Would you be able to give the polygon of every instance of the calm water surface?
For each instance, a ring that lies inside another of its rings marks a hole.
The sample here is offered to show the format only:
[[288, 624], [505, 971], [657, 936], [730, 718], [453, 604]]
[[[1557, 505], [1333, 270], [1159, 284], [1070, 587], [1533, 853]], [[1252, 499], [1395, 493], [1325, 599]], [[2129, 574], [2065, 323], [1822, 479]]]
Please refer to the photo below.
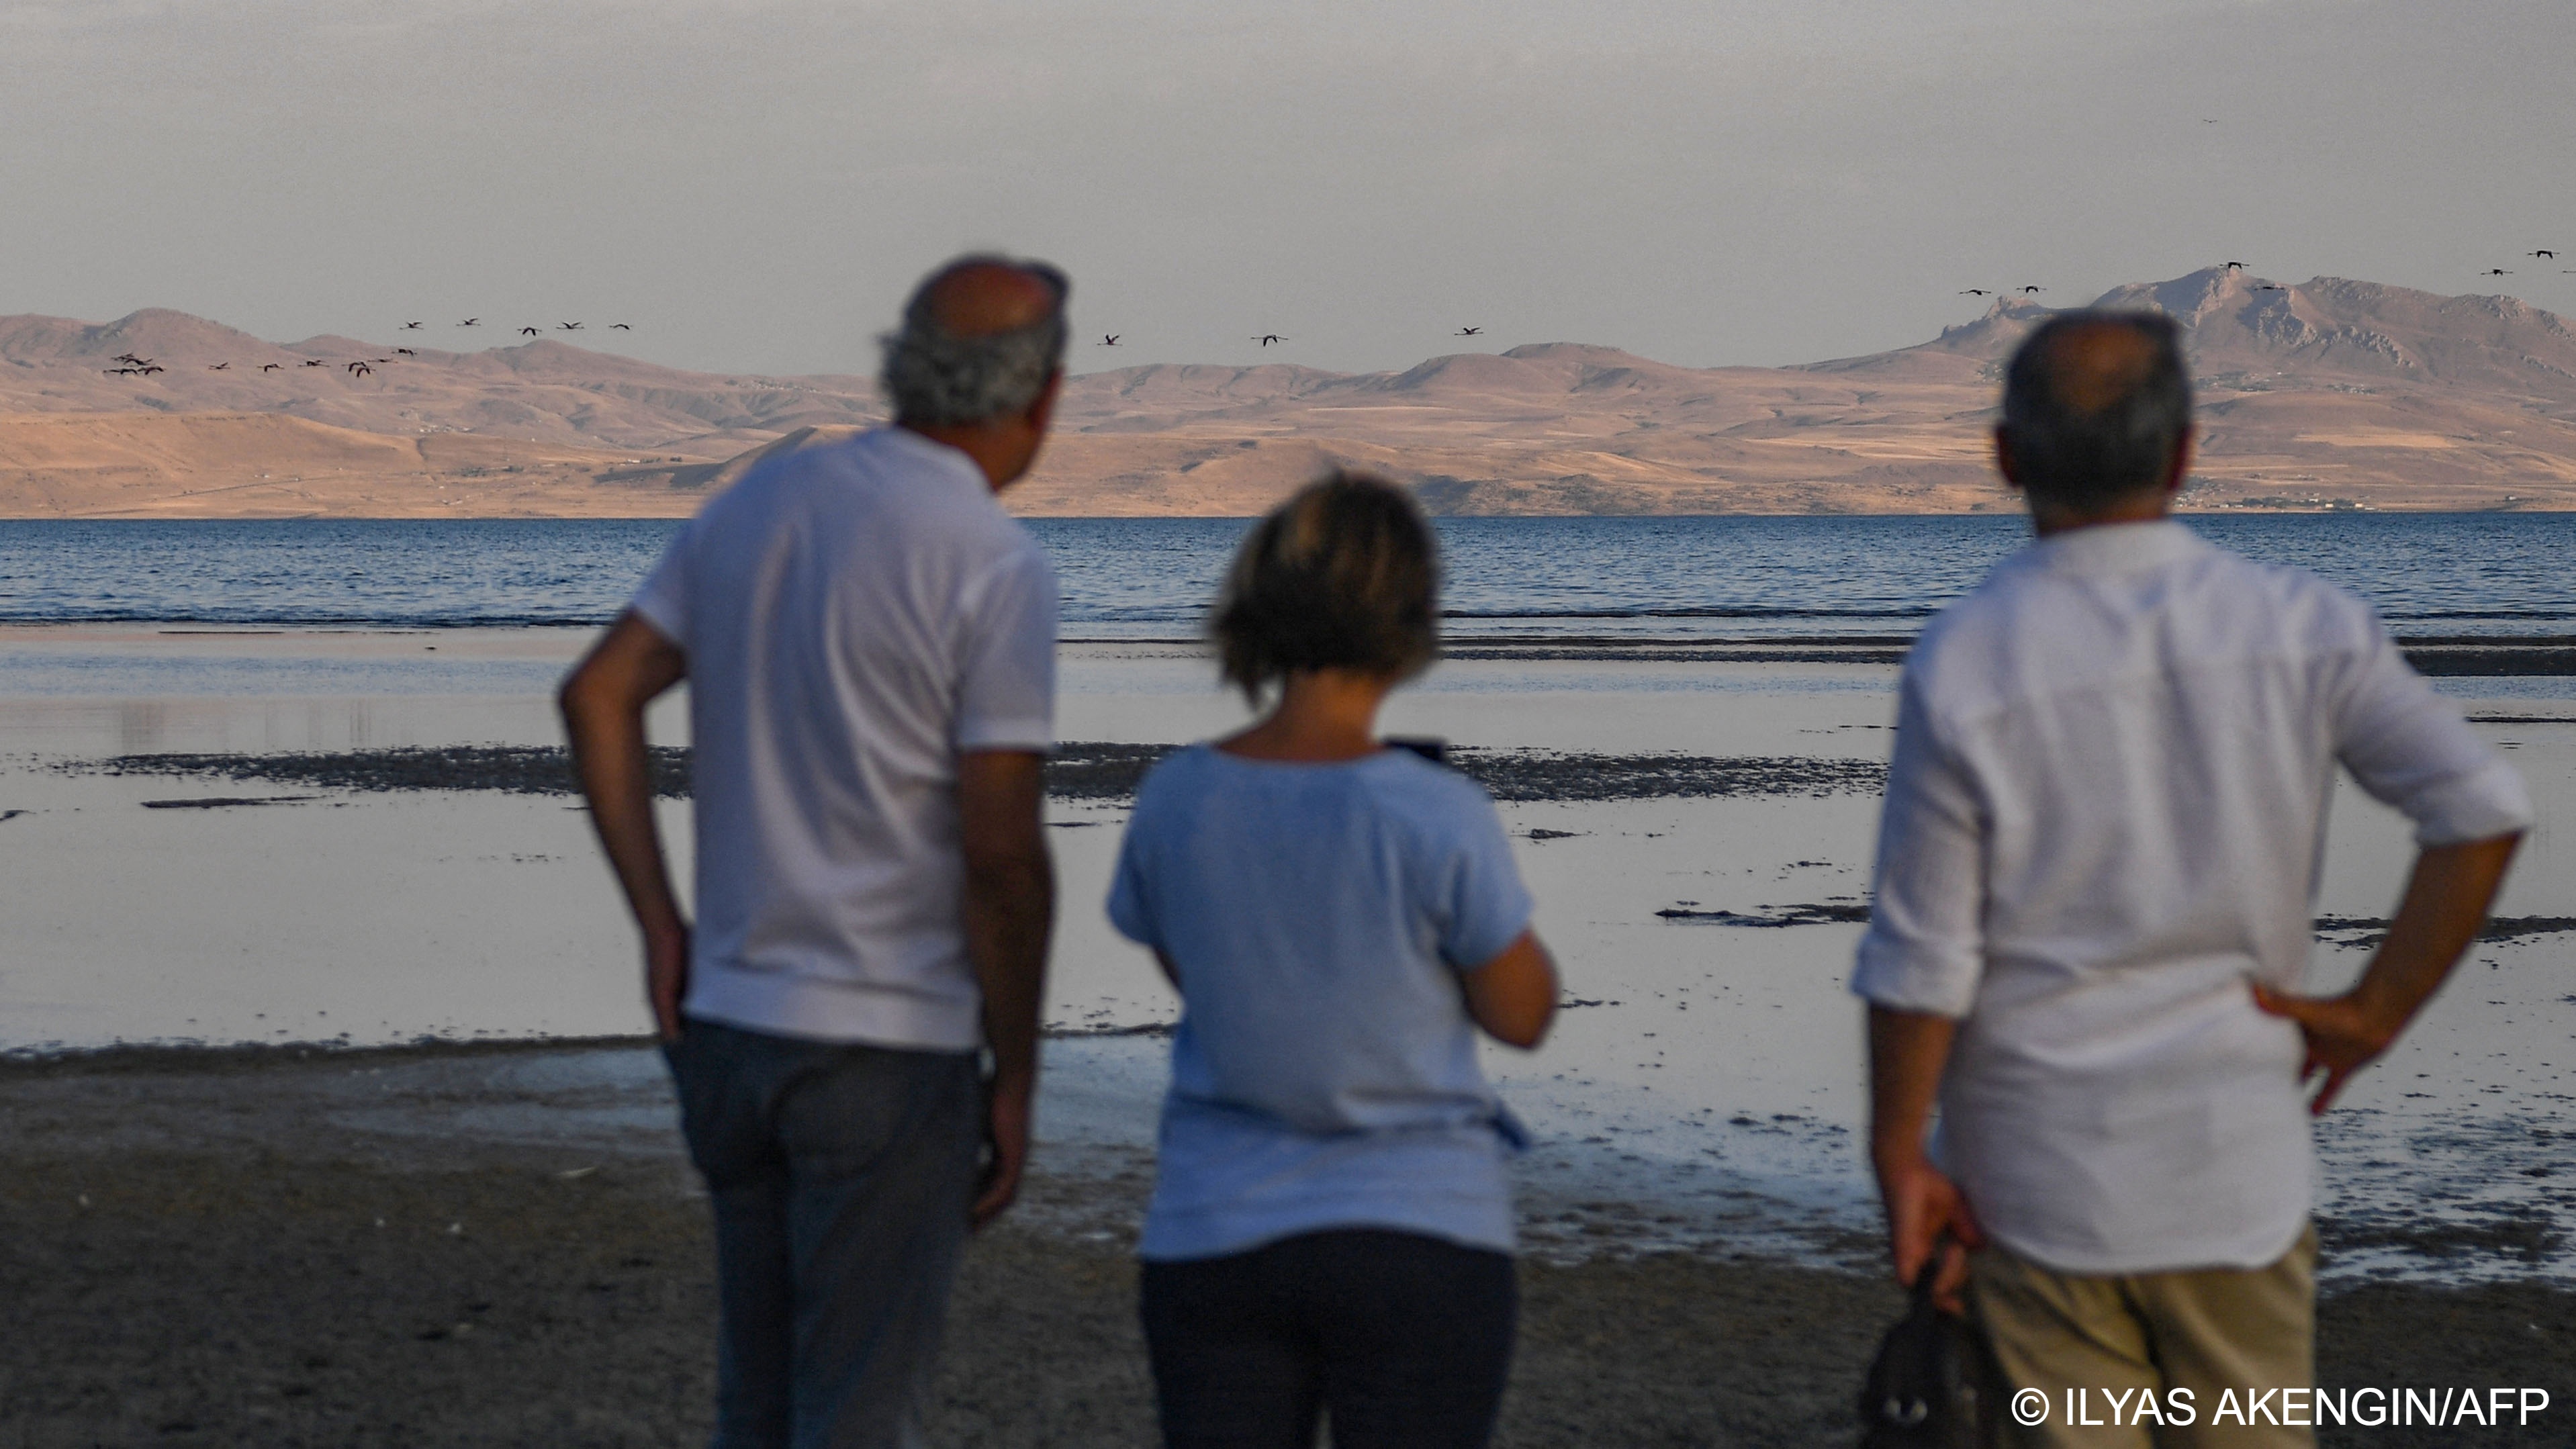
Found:
[[[0, 521], [0, 622], [175, 622], [253, 626], [451, 627], [599, 623], [614, 615], [681, 525], [671, 520], [328, 521]], [[2018, 518], [1978, 517], [1442, 518], [1451, 633], [1708, 637], [1788, 633], [1907, 633], [2026, 538]], [[2553, 633], [2576, 626], [2576, 514], [2382, 514], [2192, 517], [2192, 527], [2253, 557], [2307, 567], [2365, 596], [2404, 633]], [[1248, 521], [1242, 519], [1045, 520], [1029, 524], [1056, 562], [1064, 590], [1068, 638], [1189, 637]]]

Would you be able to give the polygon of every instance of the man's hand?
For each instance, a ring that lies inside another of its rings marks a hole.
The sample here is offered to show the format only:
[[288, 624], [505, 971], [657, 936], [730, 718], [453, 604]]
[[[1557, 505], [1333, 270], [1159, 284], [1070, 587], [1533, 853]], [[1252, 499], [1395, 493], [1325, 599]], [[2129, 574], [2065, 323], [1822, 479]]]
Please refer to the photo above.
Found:
[[1958, 1027], [1954, 1019], [1871, 1005], [1868, 1019], [1872, 1098], [1871, 1155], [1888, 1221], [1891, 1254], [1898, 1281], [1910, 1289], [1937, 1249], [1942, 1256], [1934, 1283], [1936, 1304], [1953, 1315], [1965, 1311], [1960, 1291], [1967, 1278], [1966, 1249], [1983, 1246], [1984, 1238], [1959, 1187], [1929, 1162], [1923, 1149], [1933, 1106]]
[[2304, 1084], [2322, 1075], [2324, 1080], [2311, 1103], [2312, 1115], [2325, 1114], [2350, 1078], [2387, 1049], [2397, 1032], [2374, 1017], [2356, 993], [2324, 998], [2285, 995], [2256, 982], [2252, 988], [2256, 1006], [2264, 1012], [2296, 1022], [2305, 1041], [2305, 1057], [2298, 1077]]
[[2258, 982], [2251, 988], [2259, 1010], [2296, 1022], [2306, 1045], [2300, 1081], [2325, 1078], [2311, 1104], [2312, 1114], [2323, 1115], [2356, 1072], [2383, 1053], [2442, 983], [2479, 931], [2521, 837], [2517, 834], [2428, 848], [2420, 853], [2398, 912], [2360, 982], [2342, 996], [2319, 998], [2287, 995]]
[[1897, 1280], [1910, 1288], [1938, 1250], [1940, 1261], [1929, 1266], [1935, 1274], [1933, 1289], [1936, 1305], [1953, 1315], [1965, 1312], [1961, 1291], [1968, 1277], [1966, 1250], [1983, 1246], [1984, 1238], [1958, 1186], [1917, 1151], [1905, 1160], [1878, 1164], [1879, 1185], [1888, 1222], [1891, 1256]]
[[647, 933], [645, 944], [645, 971], [646, 993], [659, 1036], [666, 1042], [678, 1040], [682, 1032], [681, 1004], [686, 995], [690, 965], [690, 930], [684, 923], [675, 931], [667, 927]]
[[1012, 1087], [998, 1082], [987, 1083], [985, 1142], [987, 1155], [972, 1212], [972, 1226], [979, 1231], [1004, 1212], [1015, 1200], [1025, 1168], [1031, 1137], [1031, 1084], [1024, 1081]]

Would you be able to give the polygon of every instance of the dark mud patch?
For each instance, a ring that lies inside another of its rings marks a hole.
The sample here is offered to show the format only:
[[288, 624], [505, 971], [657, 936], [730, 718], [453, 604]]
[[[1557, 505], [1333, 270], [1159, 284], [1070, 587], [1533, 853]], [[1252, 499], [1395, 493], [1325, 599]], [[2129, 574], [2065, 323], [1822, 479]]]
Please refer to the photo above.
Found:
[[1072, 1026], [1051, 1024], [1042, 1029], [1042, 1036], [1051, 1039], [1134, 1038], [1160, 1039], [1171, 1036], [1176, 1026], [1175, 1022], [1153, 1022], [1125, 1025], [1092, 1025]]
[[[1751, 910], [1705, 909], [1692, 902], [1681, 902], [1655, 913], [1658, 918], [1681, 923], [1754, 928], [1771, 928], [1840, 923], [1866, 923], [1870, 915], [1869, 904], [1844, 902], [1805, 903], [1776, 907], [1765, 905]], [[2318, 940], [2340, 948], [2373, 948], [2383, 940], [2390, 923], [2387, 918], [2324, 916], [2312, 923]], [[2498, 917], [2488, 922], [2476, 939], [2488, 943], [2502, 943], [2576, 931], [2576, 917]]]
[[1654, 754], [1620, 755], [1462, 749], [1451, 752], [1450, 762], [1502, 802], [1525, 802], [1786, 796], [1816, 798], [1877, 795], [1884, 787], [1886, 768], [1881, 760], [1803, 757], [1717, 757]]
[[[68, 773], [209, 778], [361, 793], [407, 791], [482, 791], [538, 795], [567, 795], [577, 790], [567, 751], [559, 747], [458, 746], [319, 753], [134, 754], [62, 763], [56, 767]], [[653, 747], [648, 766], [657, 796], [684, 799], [689, 793], [689, 750], [676, 747]]]
[[2474, 1221], [2442, 1220], [2412, 1216], [2319, 1217], [2320, 1242], [2327, 1253], [2342, 1254], [2370, 1251], [2393, 1251], [2425, 1259], [2445, 1261], [2476, 1257], [2499, 1257], [2534, 1265], [2546, 1262], [2567, 1243], [2567, 1235], [2554, 1216], [2545, 1210], [2528, 1209], [2493, 1214]]
[[[2312, 925], [2318, 939], [2341, 949], [2374, 948], [2382, 942], [2391, 923], [2388, 918], [2329, 916], [2316, 918]], [[2527, 916], [2491, 918], [2475, 938], [2481, 942], [2500, 943], [2576, 931], [2576, 917]]]
[[[1580, 802], [1672, 798], [1870, 795], [1884, 787], [1885, 766], [1876, 760], [1796, 757], [1717, 757], [1649, 754], [1615, 755], [1458, 748], [1449, 753], [1449, 763], [1504, 802]], [[566, 750], [556, 747], [458, 746], [326, 753], [135, 754], [58, 764], [65, 772], [214, 779], [356, 793], [440, 790], [569, 796], [577, 789]], [[1045, 767], [1048, 793], [1061, 800], [1113, 803], [1131, 800], [1145, 773], [1177, 746], [1079, 742], [1063, 745]], [[689, 750], [656, 746], [649, 757], [654, 790], [663, 798], [687, 798], [691, 791]]]
[[1753, 928], [1783, 928], [1795, 926], [1841, 923], [1867, 923], [1871, 908], [1865, 903], [1813, 903], [1774, 908], [1766, 906], [1753, 911], [1741, 912], [1722, 909], [1699, 909], [1683, 904], [1655, 912], [1659, 918], [1684, 923]]
[[209, 809], [264, 806], [310, 802], [323, 797], [316, 795], [279, 795], [281, 796], [239, 797], [215, 796], [141, 801], [141, 807], [147, 809]]

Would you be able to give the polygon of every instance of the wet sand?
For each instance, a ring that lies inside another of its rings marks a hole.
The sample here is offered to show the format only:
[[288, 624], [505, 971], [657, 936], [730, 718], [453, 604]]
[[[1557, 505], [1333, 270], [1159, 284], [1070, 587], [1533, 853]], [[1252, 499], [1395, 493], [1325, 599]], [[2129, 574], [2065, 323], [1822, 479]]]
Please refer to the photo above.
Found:
[[[710, 1422], [713, 1288], [704, 1210], [669, 1126], [667, 1101], [622, 1043], [370, 1050], [127, 1051], [0, 1065], [0, 1342], [0, 1390], [10, 1445], [636, 1445], [698, 1442]], [[1873, 1274], [1791, 1266], [1704, 1249], [1525, 1263], [1523, 1336], [1499, 1442], [1507, 1446], [1824, 1445], [1849, 1442], [1849, 1394], [1896, 1297]], [[958, 1294], [932, 1436], [938, 1445], [1126, 1446], [1153, 1442], [1150, 1393], [1132, 1314], [1133, 1270], [1126, 1249], [1145, 1174], [1059, 1148], [1043, 1152], [1024, 1207], [974, 1246]], [[2530, 1428], [2479, 1432], [2477, 1443], [2565, 1444], [2576, 1421], [2576, 1292], [2525, 1283], [2462, 1288], [2376, 1283], [2329, 1296], [2321, 1310], [2321, 1384], [2543, 1386], [2554, 1408]], [[2454, 1444], [2456, 1431], [2327, 1431], [2327, 1444]]]

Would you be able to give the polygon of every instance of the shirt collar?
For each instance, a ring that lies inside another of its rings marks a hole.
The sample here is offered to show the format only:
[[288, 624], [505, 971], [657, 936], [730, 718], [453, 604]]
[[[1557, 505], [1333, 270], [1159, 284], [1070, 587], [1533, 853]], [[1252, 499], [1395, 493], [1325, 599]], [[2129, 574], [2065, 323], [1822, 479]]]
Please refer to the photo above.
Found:
[[2209, 547], [2186, 524], [2167, 518], [2143, 522], [2089, 525], [2034, 541], [2023, 553], [2031, 566], [2057, 571], [2095, 574], [2141, 570], [2176, 562]]
[[971, 489], [989, 500], [995, 497], [979, 465], [962, 451], [905, 428], [888, 424], [877, 429], [870, 435], [879, 446], [902, 453], [907, 459], [944, 476], [945, 480]]

